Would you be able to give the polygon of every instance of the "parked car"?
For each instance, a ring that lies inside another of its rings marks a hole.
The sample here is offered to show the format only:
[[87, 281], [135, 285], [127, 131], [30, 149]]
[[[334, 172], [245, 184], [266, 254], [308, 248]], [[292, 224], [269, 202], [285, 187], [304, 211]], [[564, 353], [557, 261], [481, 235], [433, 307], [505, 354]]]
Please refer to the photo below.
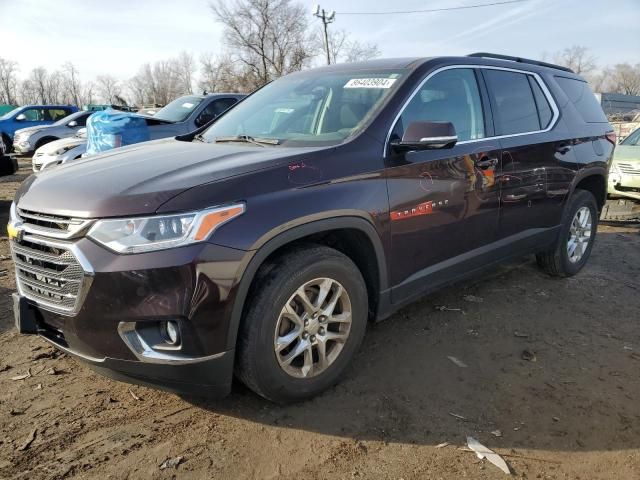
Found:
[[67, 116], [50, 125], [35, 126], [16, 130], [13, 142], [14, 151], [23, 155], [29, 154], [33, 152], [49, 142], [76, 135], [77, 131], [85, 127], [88, 117], [95, 112], [90, 111], [79, 111]]
[[[205, 95], [191, 95], [180, 97], [161, 109], [153, 116], [140, 115], [145, 118], [149, 128], [149, 138], [153, 140], [186, 134], [205, 125], [242, 99], [246, 95], [230, 93], [220, 93]], [[75, 150], [65, 154], [62, 163], [55, 161], [51, 158], [47, 163], [48, 166], [53, 166], [79, 158], [75, 153], [81, 151], [80, 156], [88, 156], [91, 152], [84, 154], [87, 150], [86, 135], [79, 139], [74, 138]], [[54, 150], [47, 149], [48, 155], [58, 156]], [[34, 162], [40, 164], [41, 159], [34, 156]], [[67, 142], [66, 147], [72, 144]]]
[[[378, 60], [313, 69], [286, 75], [259, 90], [207, 126], [189, 135], [132, 145], [35, 175], [23, 183], [11, 208], [9, 231], [18, 287], [14, 303], [19, 332], [36, 334], [112, 378], [200, 395], [228, 393], [233, 373], [258, 394], [280, 403], [313, 397], [337, 382], [355, 356], [369, 320], [382, 320], [413, 300], [507, 258], [535, 253], [542, 269], [554, 276], [575, 276], [589, 259], [606, 193], [608, 165], [615, 147], [611, 128], [585, 80], [566, 68], [519, 58], [479, 54], [471, 56]], [[167, 112], [190, 110], [183, 100], [169, 107]]]
[[18, 169], [18, 164], [16, 158], [5, 153], [4, 148], [4, 144], [0, 144], [0, 176], [5, 176], [12, 175], [16, 173]]
[[86, 134], [86, 128], [80, 128], [73, 137], [67, 137], [46, 144], [36, 150], [32, 158], [32, 168], [34, 172], [38, 172], [50, 167], [63, 164], [69, 161], [79, 159], [85, 153], [87, 145]]
[[5, 151], [9, 152], [12, 146], [13, 138], [16, 130], [35, 126], [48, 125], [62, 119], [72, 113], [78, 111], [77, 107], [65, 105], [29, 105], [14, 109], [0, 117], [0, 141], [5, 147]]
[[628, 136], [617, 146], [609, 172], [608, 193], [611, 198], [623, 198], [640, 201], [640, 128], [634, 131]]

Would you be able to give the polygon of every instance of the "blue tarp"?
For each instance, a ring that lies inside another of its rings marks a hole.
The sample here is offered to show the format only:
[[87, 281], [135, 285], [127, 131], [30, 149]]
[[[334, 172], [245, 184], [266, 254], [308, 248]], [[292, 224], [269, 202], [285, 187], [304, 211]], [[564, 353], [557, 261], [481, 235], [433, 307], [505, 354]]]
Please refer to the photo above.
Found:
[[86, 124], [87, 132], [87, 148], [85, 156], [89, 156], [118, 147], [142, 142], [150, 140], [149, 129], [145, 118], [135, 114], [120, 111], [112, 109], [96, 112], [89, 117]]

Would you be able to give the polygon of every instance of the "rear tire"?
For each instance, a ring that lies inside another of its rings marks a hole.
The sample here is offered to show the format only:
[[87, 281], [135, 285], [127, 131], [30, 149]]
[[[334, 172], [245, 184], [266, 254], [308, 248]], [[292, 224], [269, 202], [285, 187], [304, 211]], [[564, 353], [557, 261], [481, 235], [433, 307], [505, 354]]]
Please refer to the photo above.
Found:
[[250, 389], [269, 400], [280, 403], [288, 403], [303, 400], [317, 395], [339, 381], [358, 350], [365, 333], [368, 313], [367, 287], [360, 272], [351, 259], [336, 250], [323, 246], [309, 246], [287, 252], [261, 267], [248, 298], [251, 298], [240, 329], [237, 347], [236, 376]]
[[596, 235], [598, 223], [598, 213], [596, 200], [592, 193], [586, 190], [576, 189], [569, 200], [556, 245], [552, 249], [536, 254], [537, 264], [551, 276], [566, 277], [575, 275], [584, 267], [590, 255]]

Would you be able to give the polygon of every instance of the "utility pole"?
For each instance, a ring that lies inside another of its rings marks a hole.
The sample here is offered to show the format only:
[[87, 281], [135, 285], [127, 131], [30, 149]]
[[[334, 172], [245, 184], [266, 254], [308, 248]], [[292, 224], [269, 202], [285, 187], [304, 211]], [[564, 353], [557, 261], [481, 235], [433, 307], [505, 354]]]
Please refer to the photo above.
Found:
[[328, 33], [327, 26], [335, 21], [335, 11], [327, 12], [318, 5], [313, 8], [312, 14], [317, 17], [321, 19], [323, 23], [324, 39], [325, 49], [326, 51], [327, 65], [331, 65], [331, 60], [330, 55]]

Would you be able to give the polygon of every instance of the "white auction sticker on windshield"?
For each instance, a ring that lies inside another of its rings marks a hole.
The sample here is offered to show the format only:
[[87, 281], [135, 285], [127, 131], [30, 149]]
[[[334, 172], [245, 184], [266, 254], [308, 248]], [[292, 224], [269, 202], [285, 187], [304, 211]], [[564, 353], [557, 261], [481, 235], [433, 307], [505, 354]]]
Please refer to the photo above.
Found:
[[195, 105], [192, 103], [186, 102], [182, 104], [182, 107], [188, 109], [192, 108]]
[[344, 86], [344, 88], [367, 88], [386, 89], [390, 88], [395, 83], [396, 79], [386, 78], [355, 78], [349, 80]]

